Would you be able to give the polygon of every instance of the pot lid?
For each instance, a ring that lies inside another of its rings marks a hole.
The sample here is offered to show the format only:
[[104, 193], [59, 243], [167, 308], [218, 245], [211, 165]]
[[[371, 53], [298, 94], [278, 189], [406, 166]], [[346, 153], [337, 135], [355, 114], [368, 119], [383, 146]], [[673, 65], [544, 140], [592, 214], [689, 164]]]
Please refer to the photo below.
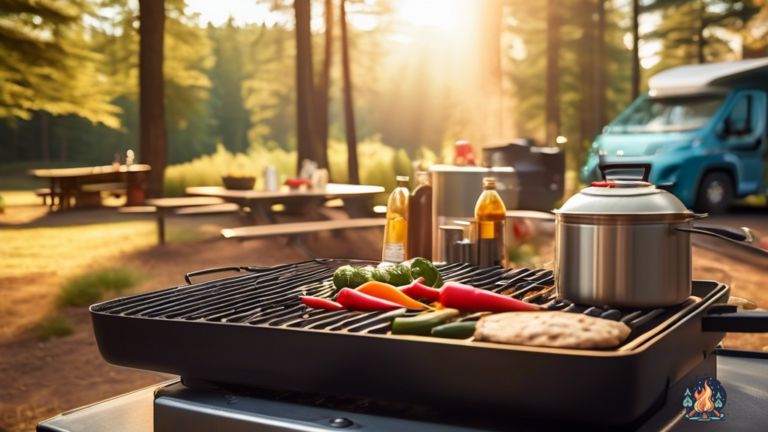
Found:
[[567, 214], [682, 214], [692, 214], [678, 198], [667, 191], [658, 189], [650, 183], [641, 181], [616, 181], [593, 182], [591, 187], [586, 188], [572, 197], [559, 209], [554, 213]]

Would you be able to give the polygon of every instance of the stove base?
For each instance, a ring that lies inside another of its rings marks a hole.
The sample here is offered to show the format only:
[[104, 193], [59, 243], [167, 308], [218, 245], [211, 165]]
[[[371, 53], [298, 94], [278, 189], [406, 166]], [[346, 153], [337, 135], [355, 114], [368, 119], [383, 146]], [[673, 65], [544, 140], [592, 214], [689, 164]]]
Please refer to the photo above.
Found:
[[[563, 425], [547, 421], [527, 422], [514, 418], [492, 421], [463, 412], [455, 418], [433, 419], [427, 415], [409, 419], [372, 412], [365, 406], [356, 406], [353, 410], [318, 406], [316, 399], [307, 403], [287, 402], [279, 397], [268, 398], [229, 393], [221, 390], [188, 389], [177, 380], [131, 393], [63, 414], [40, 423], [37, 430], [41, 432], [105, 432], [246, 431], [325, 431], [334, 430], [329, 421], [339, 418], [348, 418], [352, 426], [340, 419], [335, 422], [336, 426], [349, 426], [337, 428], [373, 431], [492, 431], [496, 430], [533, 431], [563, 431]], [[702, 423], [685, 420], [682, 402], [685, 389], [703, 376], [714, 376], [716, 364], [718, 378], [729, 394], [723, 420], [718, 423], [718, 431], [725, 432], [760, 430], [768, 421], [768, 393], [764, 392], [768, 385], [768, 353], [726, 350], [718, 350], [717, 356], [711, 355], [671, 387], [658, 403], [663, 405], [660, 410], [648, 414], [645, 421], [619, 427], [614, 430], [648, 432], [663, 430], [670, 432], [693, 432], [701, 430]], [[620, 398], [621, 389], [613, 389]]]
[[[472, 432], [509, 430], [509, 425], [513, 423], [516, 431], [541, 431], [543, 423], [539, 420], [522, 420], [516, 417], [507, 418], [480, 413], [462, 412], [459, 417], [455, 413], [404, 404], [396, 404], [358, 399], [265, 390], [233, 390], [217, 388], [203, 381], [182, 379], [181, 383], [164, 388], [157, 393], [154, 408], [155, 432], [214, 431], [267, 431], [272, 432], [327, 431], [329, 427], [343, 429], [364, 429], [370, 431], [467, 431]], [[647, 429], [647, 424], [665, 424], [680, 415], [685, 390], [702, 377], [717, 377], [717, 357], [711, 354], [686, 375], [671, 386], [639, 420], [623, 426], [621, 430], [658, 430], [653, 427]], [[544, 430], [569, 430], [572, 425], [548, 421]]]

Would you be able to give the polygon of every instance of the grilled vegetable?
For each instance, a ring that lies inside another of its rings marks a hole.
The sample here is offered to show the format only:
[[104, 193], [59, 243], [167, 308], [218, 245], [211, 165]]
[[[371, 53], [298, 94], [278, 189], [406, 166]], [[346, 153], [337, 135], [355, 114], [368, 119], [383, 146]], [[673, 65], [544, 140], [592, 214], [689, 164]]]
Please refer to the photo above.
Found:
[[357, 291], [383, 300], [392, 302], [408, 308], [422, 310], [427, 308], [427, 306], [413, 299], [399, 290], [399, 289], [384, 283], [375, 281], [371, 281], [364, 284], [355, 290]]
[[436, 337], [456, 339], [467, 339], [473, 336], [476, 328], [477, 321], [466, 321], [464, 322], [458, 322], [441, 325], [433, 328], [431, 334]]
[[429, 287], [420, 282], [424, 279], [420, 277], [409, 285], [402, 286], [397, 288], [399, 290], [410, 298], [418, 300], [422, 299], [429, 303], [436, 302], [439, 298], [440, 290]]
[[343, 288], [337, 297], [337, 302], [347, 309], [354, 311], [369, 311], [392, 310], [402, 308], [403, 306], [389, 301], [383, 300], [349, 288]]
[[307, 306], [316, 309], [322, 309], [335, 311], [344, 309], [344, 307], [340, 304], [330, 300], [322, 298], [309, 296], [301, 296], [301, 302]]
[[395, 318], [392, 325], [392, 334], [425, 335], [430, 335], [433, 328], [459, 316], [459, 311], [454, 309], [443, 309], [443, 310], [422, 314], [412, 317]]
[[371, 275], [373, 268], [369, 266], [360, 268], [349, 266], [343, 266], [335, 271], [333, 277], [333, 283], [336, 289], [349, 288], [356, 288], [371, 280], [372, 280]]
[[406, 262], [403, 264], [410, 267], [410, 272], [413, 279], [424, 278], [424, 284], [430, 287], [434, 287], [438, 288], [442, 286], [442, 278], [440, 273], [433, 263], [426, 259], [422, 258], [414, 258]]
[[395, 286], [407, 285], [413, 281], [413, 278], [409, 267], [403, 264], [398, 264], [390, 266], [381, 267], [372, 271], [371, 275], [372, 279], [381, 282]]
[[475, 312], [506, 312], [529, 311], [536, 311], [540, 309], [537, 306], [527, 303], [502, 295], [465, 285], [453, 282], [448, 282], [441, 290], [439, 301], [444, 307], [458, 309], [462, 311]]

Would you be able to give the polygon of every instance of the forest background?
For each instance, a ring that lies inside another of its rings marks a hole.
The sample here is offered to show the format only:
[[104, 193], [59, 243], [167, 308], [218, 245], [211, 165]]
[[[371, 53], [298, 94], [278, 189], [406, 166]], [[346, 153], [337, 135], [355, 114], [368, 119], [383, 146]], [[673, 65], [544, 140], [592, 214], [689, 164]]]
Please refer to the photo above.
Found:
[[[333, 182], [349, 181], [347, 143], [357, 145], [360, 182], [393, 187], [395, 174], [410, 174], [415, 159], [429, 163], [451, 160], [453, 142], [466, 138], [479, 147], [520, 137], [534, 138], [539, 145], [554, 145], [557, 135], [566, 151], [569, 171], [579, 166], [596, 134], [644, 89], [648, 78], [658, 71], [677, 65], [767, 56], [768, 10], [764, 0], [441, 0], [345, 0], [354, 137], [345, 125], [340, 0], [298, 0], [308, 5], [314, 86], [322, 87], [327, 29], [331, 28], [328, 75], [327, 138], [324, 149]], [[300, 134], [296, 111], [303, 102], [297, 91], [297, 14], [293, 0], [239, 0], [255, 4], [251, 16], [234, 15], [220, 22], [206, 21], [206, 7], [193, 0], [165, 0], [163, 77], [168, 166], [165, 171], [164, 194], [180, 195], [187, 186], [221, 184], [221, 175], [259, 175], [267, 165], [275, 165], [283, 178], [295, 175]], [[129, 0], [62, 0], [58, 2], [0, 0], [0, 167], [6, 172], [32, 167], [107, 164], [130, 149], [140, 152], [139, 97], [139, 1]], [[28, 187], [26, 183], [1, 185], [0, 189]]]

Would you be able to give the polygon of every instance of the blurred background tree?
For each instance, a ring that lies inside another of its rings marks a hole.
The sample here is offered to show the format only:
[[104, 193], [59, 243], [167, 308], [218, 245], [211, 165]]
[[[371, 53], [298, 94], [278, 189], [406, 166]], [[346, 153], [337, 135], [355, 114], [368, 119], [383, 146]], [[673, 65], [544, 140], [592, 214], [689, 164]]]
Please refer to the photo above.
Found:
[[[540, 144], [554, 145], [546, 132], [546, 99], [561, 143], [566, 149], [569, 170], [580, 165], [593, 138], [632, 100], [633, 18], [637, 14], [639, 91], [645, 91], [647, 78], [660, 70], [682, 64], [765, 56], [768, 17], [764, 0], [638, 0], [635, 15], [632, 0], [558, 0], [544, 3], [519, 0], [345, 0], [352, 103], [345, 115], [340, 0], [241, 0], [252, 7], [253, 16], [238, 14], [211, 22], [212, 10], [231, 3], [165, 0], [164, 99], [170, 169], [175, 194], [183, 184], [211, 184], [226, 170], [226, 161], [252, 159], [254, 171], [266, 165], [254, 158], [274, 158], [283, 176], [295, 174], [300, 132], [306, 127], [297, 120], [297, 108], [303, 103], [315, 121], [309, 131], [312, 159], [327, 157], [334, 181], [349, 181], [348, 135], [358, 146], [360, 181], [390, 182], [366, 171], [407, 174], [413, 158], [431, 162], [450, 160], [452, 143], [467, 138], [479, 146], [519, 137], [532, 137]], [[76, 164], [110, 163], [115, 153], [139, 148], [138, 91], [139, 3], [129, 0], [64, 0], [54, 3], [19, 0], [0, 0], [0, 161], [39, 161], [49, 158]], [[306, 7], [301, 25], [311, 45], [311, 98], [299, 97], [297, 90], [296, 4]], [[363, 160], [377, 150], [382, 153], [382, 168]], [[214, 175], [195, 173], [215, 160]], [[345, 116], [354, 118], [355, 133], [348, 132]]]

